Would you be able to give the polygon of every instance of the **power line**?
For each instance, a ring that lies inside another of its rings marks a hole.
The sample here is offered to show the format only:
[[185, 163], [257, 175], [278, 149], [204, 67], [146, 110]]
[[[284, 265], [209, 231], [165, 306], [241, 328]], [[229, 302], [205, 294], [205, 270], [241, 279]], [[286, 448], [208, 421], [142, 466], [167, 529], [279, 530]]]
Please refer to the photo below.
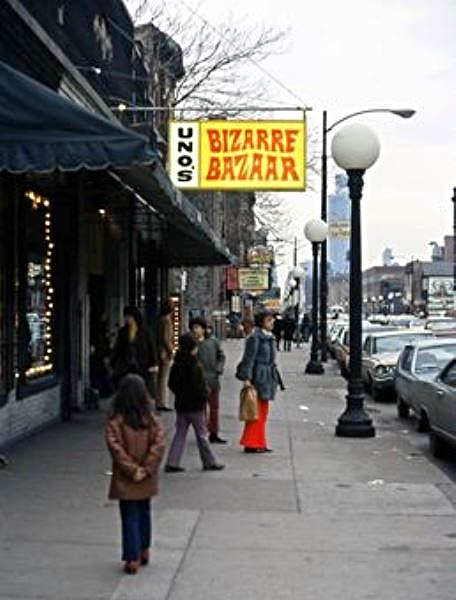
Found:
[[[303, 99], [295, 93], [292, 89], [287, 86], [252, 57], [246, 57], [251, 62], [266, 75], [279, 86], [305, 106], [307, 106]], [[198, 10], [190, 6], [183, 0], [176, 0], [184, 7], [218, 35], [222, 39], [233, 46], [233, 40], [229, 40], [225, 34], [216, 27], [202, 15], [200, 14]], [[228, 53], [224, 50], [225, 54]], [[239, 49], [238, 45], [237, 49]]]

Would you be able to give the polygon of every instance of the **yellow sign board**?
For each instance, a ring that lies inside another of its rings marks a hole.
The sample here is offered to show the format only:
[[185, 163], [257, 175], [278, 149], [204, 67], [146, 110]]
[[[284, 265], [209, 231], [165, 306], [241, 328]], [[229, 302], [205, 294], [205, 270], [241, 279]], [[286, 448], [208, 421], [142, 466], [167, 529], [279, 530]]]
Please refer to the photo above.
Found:
[[263, 269], [257, 268], [238, 268], [239, 287], [241, 290], [254, 291], [266, 290], [269, 286], [269, 273], [267, 268]]
[[169, 141], [168, 166], [169, 175], [176, 187], [184, 189], [219, 190], [304, 190], [306, 186], [306, 123], [303, 119], [287, 121], [237, 121], [219, 120], [197, 121], [174, 121], [170, 122]]

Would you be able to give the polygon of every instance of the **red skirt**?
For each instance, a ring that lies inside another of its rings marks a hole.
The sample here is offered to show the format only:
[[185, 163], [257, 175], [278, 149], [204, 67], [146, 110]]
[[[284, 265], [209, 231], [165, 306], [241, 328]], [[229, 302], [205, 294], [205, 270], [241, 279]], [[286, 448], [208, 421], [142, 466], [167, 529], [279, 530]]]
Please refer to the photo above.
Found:
[[264, 400], [259, 399], [258, 404], [259, 411], [258, 420], [246, 422], [240, 442], [241, 445], [247, 448], [262, 449], [267, 448], [266, 433], [266, 427], [269, 410], [269, 402]]

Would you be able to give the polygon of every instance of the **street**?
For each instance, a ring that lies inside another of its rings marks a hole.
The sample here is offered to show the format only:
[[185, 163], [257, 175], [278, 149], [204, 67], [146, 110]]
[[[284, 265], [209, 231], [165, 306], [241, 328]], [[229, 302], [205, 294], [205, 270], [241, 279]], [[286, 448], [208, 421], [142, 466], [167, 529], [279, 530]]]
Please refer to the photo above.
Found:
[[[312, 599], [452, 600], [455, 587], [454, 555], [456, 548], [456, 465], [453, 460], [437, 461], [429, 457], [426, 435], [415, 433], [413, 422], [398, 422], [394, 404], [367, 402], [378, 433], [373, 439], [350, 439], [334, 437], [334, 425], [344, 405], [345, 385], [331, 361], [324, 376], [303, 376], [308, 347], [279, 355], [287, 390], [278, 396], [270, 419], [270, 446], [276, 451], [270, 455], [244, 455], [236, 443], [241, 428], [236, 416], [239, 386], [233, 375], [244, 342], [232, 339], [224, 344], [229, 359], [223, 383], [223, 432], [231, 443], [216, 450], [227, 468], [221, 473], [202, 473], [192, 435], [183, 460], [187, 473], [162, 475], [162, 489], [154, 508], [155, 548], [152, 563], [133, 578], [122, 574], [119, 553], [120, 537], [117, 505], [106, 498], [110, 462], [103, 443], [103, 412], [81, 413], [71, 422], [53, 426], [11, 448], [8, 467], [0, 471], [1, 508], [0, 537], [0, 599], [181, 600], [233, 600], [241, 597], [249, 600]], [[166, 426], [171, 429], [174, 417], [166, 415]]]

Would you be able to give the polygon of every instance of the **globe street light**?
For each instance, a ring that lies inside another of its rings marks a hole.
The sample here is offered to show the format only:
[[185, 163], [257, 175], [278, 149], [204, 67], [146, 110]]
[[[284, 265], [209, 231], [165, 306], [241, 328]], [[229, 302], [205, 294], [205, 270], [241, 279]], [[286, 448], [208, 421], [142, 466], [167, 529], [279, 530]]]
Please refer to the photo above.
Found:
[[318, 357], [318, 262], [319, 247], [326, 239], [328, 231], [328, 226], [323, 220], [317, 219], [311, 219], [305, 226], [304, 231], [305, 237], [312, 243], [313, 265], [312, 292], [312, 339], [310, 360], [307, 365], [305, 371], [308, 374], [323, 374], [324, 370], [323, 366]]
[[[323, 110], [322, 145], [321, 186], [321, 219], [327, 222], [327, 135], [336, 127], [343, 122], [356, 116], [371, 113], [389, 113], [404, 118], [410, 118], [414, 115], [416, 111], [412, 109], [375, 108], [362, 110], [352, 113], [338, 120], [328, 127], [327, 122], [327, 111]], [[320, 268], [321, 272], [320, 283], [320, 327], [321, 349], [322, 361], [327, 361], [327, 299], [328, 293], [327, 270], [327, 241], [322, 243], [321, 254], [321, 261]]]
[[347, 402], [346, 409], [339, 418], [335, 434], [342, 437], [372, 437], [376, 435], [371, 419], [364, 409], [364, 398], [362, 376], [362, 298], [361, 221], [360, 202], [362, 197], [363, 177], [365, 171], [375, 163], [380, 153], [380, 143], [374, 131], [365, 125], [354, 123], [343, 128], [335, 135], [332, 141], [332, 154], [336, 164], [347, 172], [349, 193], [351, 201], [350, 279], [350, 296], [349, 335], [350, 355]]

